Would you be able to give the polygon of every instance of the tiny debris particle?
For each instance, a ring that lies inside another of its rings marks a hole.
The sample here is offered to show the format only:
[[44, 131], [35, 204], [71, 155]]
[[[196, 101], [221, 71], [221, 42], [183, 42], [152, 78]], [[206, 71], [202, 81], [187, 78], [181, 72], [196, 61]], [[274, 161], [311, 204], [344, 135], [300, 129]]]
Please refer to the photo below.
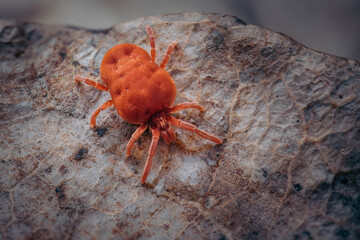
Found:
[[81, 160], [87, 156], [88, 150], [85, 148], [81, 147], [75, 155], [75, 159], [76, 161], [80, 161]]
[[340, 183], [345, 184], [347, 184], [348, 180], [349, 179], [345, 176], [341, 176], [339, 179]]
[[101, 137], [105, 135], [105, 133], [109, 130], [106, 128], [102, 128], [94, 130], [96, 131], [97, 135]]
[[45, 72], [43, 72], [39, 74], [36, 76], [37, 79], [42, 78], [45, 76]]
[[67, 55], [65, 55], [67, 54], [63, 52], [59, 52], [59, 54], [63, 61], [65, 59]]
[[263, 171], [263, 176], [265, 179], [268, 175], [268, 174], [266, 170], [262, 168], [261, 170]]
[[268, 57], [271, 53], [272, 49], [268, 47], [264, 48], [260, 51], [260, 54], [264, 57]]
[[64, 191], [63, 186], [59, 186], [59, 187], [55, 189], [56, 195], [59, 200], [65, 198], [65, 194]]
[[48, 173], [48, 174], [52, 172], [52, 166], [49, 166], [46, 170], [45, 168], [45, 172]]
[[294, 184], [294, 189], [299, 192], [300, 191], [302, 190], [302, 186], [299, 184]]
[[219, 240], [227, 240], [226, 236], [224, 234], [220, 233], [220, 235]]
[[62, 165], [59, 169], [59, 174], [60, 172], [63, 176], [67, 171], [67, 170], [66, 166]]

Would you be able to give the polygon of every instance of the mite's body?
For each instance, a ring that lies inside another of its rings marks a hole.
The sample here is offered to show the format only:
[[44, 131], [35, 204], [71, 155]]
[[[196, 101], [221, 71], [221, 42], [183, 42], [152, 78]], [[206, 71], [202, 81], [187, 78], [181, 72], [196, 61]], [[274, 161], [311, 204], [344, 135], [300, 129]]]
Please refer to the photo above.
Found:
[[149, 54], [143, 49], [133, 44], [120, 44], [110, 49], [104, 56], [101, 66], [101, 77], [106, 85], [109, 86], [111, 97], [116, 109], [121, 117], [130, 123], [139, 124], [146, 122], [153, 114], [160, 111], [171, 107], [176, 97], [176, 89], [175, 84], [168, 72], [158, 66], [155, 62], [151, 61]]
[[196, 133], [200, 136], [216, 143], [222, 143], [220, 139], [205, 132], [193, 125], [172, 117], [170, 113], [182, 110], [188, 108], [194, 108], [204, 112], [204, 110], [198, 103], [190, 102], [182, 103], [172, 107], [176, 97], [176, 89], [174, 81], [168, 73], [164, 69], [177, 42], [172, 42], [169, 46], [163, 60], [159, 67], [155, 62], [156, 51], [155, 48], [155, 39], [152, 30], [148, 24], [146, 29], [149, 36], [151, 48], [151, 57], [145, 50], [134, 44], [121, 44], [113, 47], [106, 53], [101, 64], [100, 73], [104, 84], [99, 84], [94, 81], [81, 76], [76, 76], [76, 81], [81, 81], [103, 91], [110, 91], [111, 99], [106, 102], [96, 109], [92, 115], [89, 126], [94, 127], [96, 123], [96, 119], [100, 111], [114, 105], [117, 111], [122, 118], [128, 122], [136, 124], [141, 124], [130, 139], [126, 149], [126, 156], [128, 157], [135, 142], [149, 126], [152, 133], [152, 141], [142, 177], [140, 182], [144, 183], [150, 171], [153, 157], [155, 153], [160, 134], [168, 145], [177, 139], [171, 125], [173, 125]]

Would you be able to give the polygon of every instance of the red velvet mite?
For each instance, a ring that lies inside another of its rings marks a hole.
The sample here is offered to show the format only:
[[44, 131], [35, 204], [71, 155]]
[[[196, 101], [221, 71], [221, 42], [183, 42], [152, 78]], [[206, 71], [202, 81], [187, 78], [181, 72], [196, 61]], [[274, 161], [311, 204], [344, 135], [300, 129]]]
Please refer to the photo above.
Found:
[[90, 127], [95, 127], [97, 117], [100, 111], [114, 105], [119, 115], [126, 121], [135, 124], [141, 124], [133, 134], [126, 147], [126, 157], [129, 157], [135, 142], [149, 126], [152, 134], [152, 140], [147, 159], [141, 179], [141, 183], [145, 182], [151, 169], [152, 161], [155, 154], [160, 135], [168, 145], [176, 140], [175, 134], [171, 125], [182, 128], [186, 130], [194, 132], [201, 137], [219, 144], [223, 142], [220, 139], [199, 129], [194, 125], [175, 118], [170, 114], [174, 112], [189, 108], [194, 108], [202, 112], [205, 109], [195, 102], [186, 102], [173, 106], [176, 96], [176, 87], [172, 78], [166, 70], [164, 70], [172, 52], [177, 44], [175, 40], [168, 46], [167, 51], [160, 66], [155, 63], [156, 52], [155, 45], [155, 38], [152, 30], [150, 26], [146, 24], [146, 30], [148, 35], [151, 48], [151, 57], [145, 50], [134, 44], [120, 44], [113, 47], [106, 53], [102, 61], [100, 69], [101, 78], [104, 84], [101, 84], [82, 76], [76, 76], [75, 80], [79, 82], [83, 82], [100, 90], [110, 92], [111, 98], [95, 110], [91, 116]]

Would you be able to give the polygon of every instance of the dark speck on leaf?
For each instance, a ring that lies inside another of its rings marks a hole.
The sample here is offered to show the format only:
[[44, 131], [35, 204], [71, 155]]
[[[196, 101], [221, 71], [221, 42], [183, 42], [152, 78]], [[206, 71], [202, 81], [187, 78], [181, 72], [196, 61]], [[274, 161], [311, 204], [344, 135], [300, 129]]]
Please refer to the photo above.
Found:
[[62, 52], [59, 52], [59, 54], [63, 61], [66, 57], [66, 53]]
[[302, 190], [302, 186], [299, 184], [294, 184], [294, 189], [299, 192], [300, 191]]
[[75, 155], [75, 159], [76, 161], [80, 161], [81, 160], [87, 156], [88, 150], [85, 148], [80, 148], [76, 154]]
[[96, 131], [97, 135], [101, 137], [105, 135], [105, 133], [109, 130], [106, 128], [102, 128], [94, 130]]
[[73, 62], [73, 66], [80, 66], [80, 63], [77, 61], [73, 61], [72, 64]]
[[267, 171], [262, 168], [261, 170], [263, 171], [263, 176], [265, 179], [268, 175]]
[[260, 54], [264, 57], [268, 57], [271, 53], [272, 49], [268, 47], [263, 48], [260, 52]]
[[24, 52], [23, 50], [18, 50], [14, 53], [14, 57], [17, 58], [21, 56]]
[[56, 195], [59, 200], [65, 198], [65, 194], [64, 191], [63, 186], [59, 186], [59, 187], [55, 189]]
[[220, 240], [227, 240], [226, 236], [225, 235], [221, 233], [219, 239]]
[[66, 166], [62, 165], [59, 169], [59, 174], [60, 172], [63, 176], [66, 172], [67, 174], [67, 170]]
[[52, 166], [49, 166], [46, 170], [45, 168], [45, 172], [48, 173], [48, 174], [52, 172]]
[[341, 176], [339, 179], [340, 183], [345, 184], [349, 183], [348, 182], [348, 178], [345, 176]]
[[45, 76], [45, 72], [43, 72], [39, 74], [36, 76], [37, 79], [42, 78]]
[[234, 88], [238, 88], [239, 87], [239, 83], [237, 82], [233, 83], [229, 86], [234, 89]]

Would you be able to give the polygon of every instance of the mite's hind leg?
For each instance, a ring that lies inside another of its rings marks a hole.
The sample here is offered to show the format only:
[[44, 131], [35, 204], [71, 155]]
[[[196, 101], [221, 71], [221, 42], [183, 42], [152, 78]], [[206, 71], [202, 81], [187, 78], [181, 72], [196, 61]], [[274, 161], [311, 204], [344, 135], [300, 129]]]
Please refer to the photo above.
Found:
[[144, 124], [140, 125], [132, 135], [127, 145], [126, 150], [126, 157], [129, 157], [131, 153], [131, 151], [136, 141], [143, 133], [147, 128], [148, 126], [147, 124], [143, 123]]
[[160, 67], [164, 69], [166, 66], [170, 58], [170, 56], [177, 44], [176, 40], [175, 42], [174, 40], [168, 47], [165, 55], [164, 56], [163, 60], [160, 66]]
[[160, 132], [161, 134], [161, 136], [164, 140], [166, 144], [171, 144], [169, 143], [175, 142], [176, 138], [176, 136], [171, 126], [169, 125], [167, 129]]
[[155, 62], [156, 54], [155, 42], [155, 38], [152, 30], [150, 26], [150, 25], [147, 24], [146, 26], [146, 30], [149, 37], [149, 41], [151, 48], [151, 58], [153, 62]]
[[170, 136], [169, 135], [167, 131], [168, 130], [164, 130], [160, 132], [161, 137], [162, 137], [166, 144], [170, 144], [171, 142]]
[[104, 110], [109, 107], [113, 105], [113, 101], [111, 100], [109, 100], [107, 101], [96, 109], [92, 114], [90, 122], [90, 127], [93, 128], [95, 127], [96, 123], [96, 119], [101, 110]]
[[176, 138], [175, 132], [174, 132], [173, 128], [169, 125], [168, 129], [167, 130], [168, 134], [170, 138], [171, 142], [175, 142]]
[[170, 116], [170, 123], [175, 126], [178, 127], [182, 128], [189, 131], [194, 132], [200, 136], [201, 137], [209, 140], [214, 142], [218, 144], [222, 143], [222, 140], [214, 136], [203, 131], [199, 129], [194, 125], [183, 121], [179, 119], [173, 118], [175, 117]]
[[79, 75], [78, 74], [75, 78], [75, 81], [79, 82], [83, 82], [97, 89], [104, 91], [109, 91], [109, 88], [106, 86], [102, 84], [98, 83], [93, 80], [89, 79]]
[[152, 163], [153, 158], [156, 152], [158, 142], [160, 135], [160, 131], [157, 129], [151, 129], [152, 131], [152, 140], [148, 154], [148, 158], [147, 158], [143, 173], [141, 177], [141, 183], [144, 183], [146, 180], [151, 169]]

